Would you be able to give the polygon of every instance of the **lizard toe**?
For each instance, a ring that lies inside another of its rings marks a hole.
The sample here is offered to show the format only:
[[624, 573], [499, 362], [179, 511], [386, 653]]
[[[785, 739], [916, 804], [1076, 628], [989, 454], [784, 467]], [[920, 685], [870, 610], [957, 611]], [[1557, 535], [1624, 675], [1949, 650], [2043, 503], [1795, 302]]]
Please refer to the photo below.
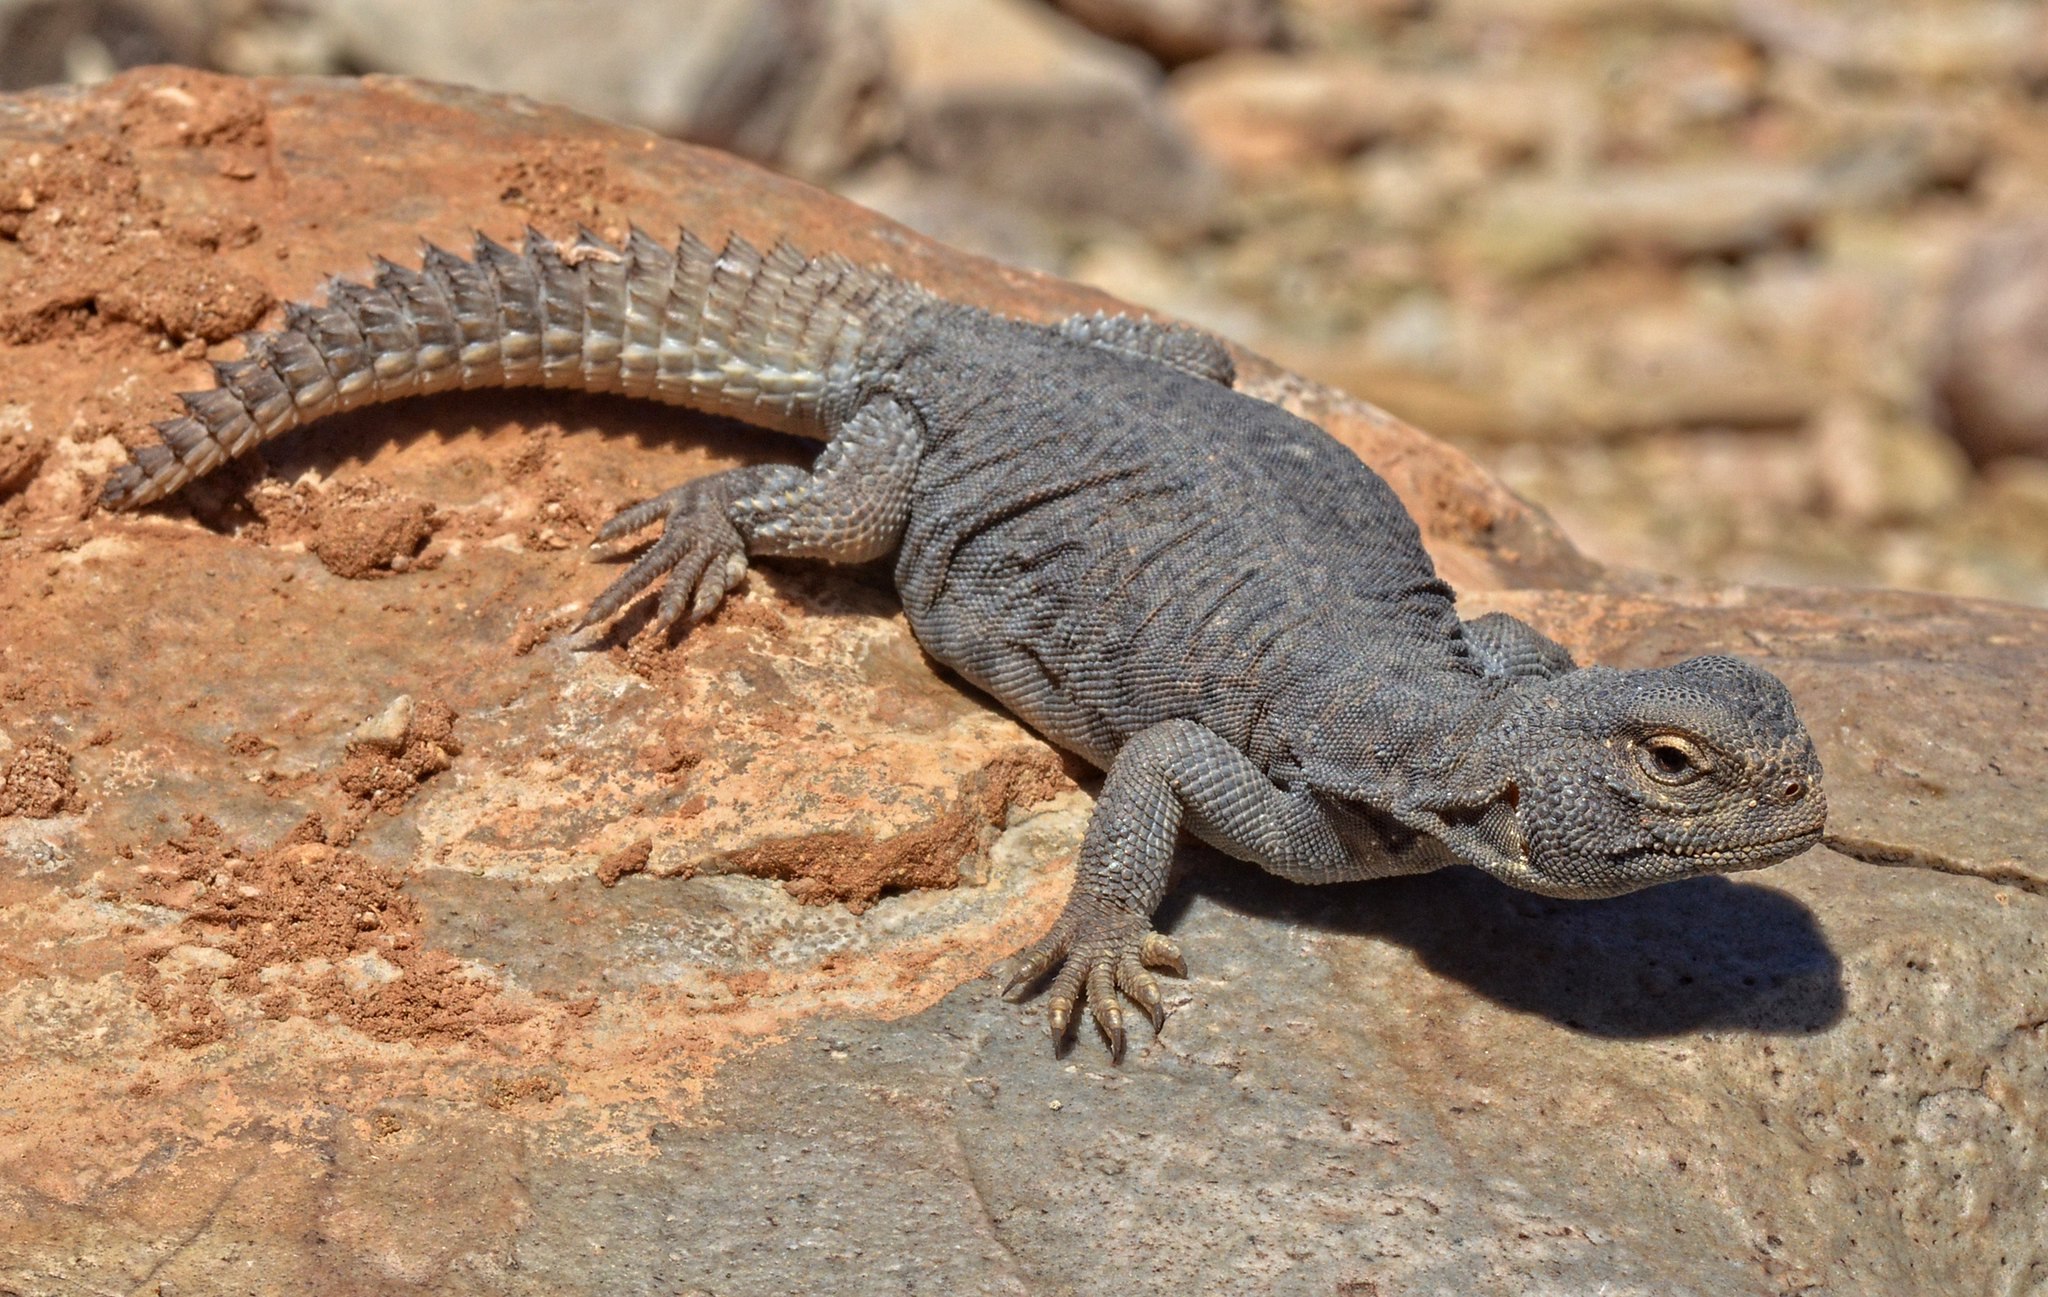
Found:
[[1055, 1056], [1059, 1056], [1064, 1050], [1074, 1024], [1076, 1013], [1084, 994], [1085, 966], [1077, 963], [1063, 965], [1047, 992], [1047, 1027], [1054, 1044]]
[[718, 607], [726, 595], [743, 580], [748, 570], [747, 556], [742, 549], [733, 549], [709, 565], [697, 582], [688, 617], [689, 622], [693, 624], [701, 620]]
[[1176, 942], [1156, 932], [1148, 932], [1138, 947], [1138, 961], [1145, 966], [1170, 972], [1177, 977], [1186, 978], [1187, 972], [1184, 956]]
[[1001, 969], [1004, 999], [1022, 1000], [1032, 987], [1052, 973], [1046, 992], [1047, 1025], [1057, 1053], [1062, 1051], [1077, 1021], [1083, 1002], [1115, 1060], [1121, 1060], [1128, 1038], [1121, 998], [1128, 998], [1158, 1030], [1165, 1018], [1162, 992], [1147, 965], [1184, 972], [1184, 962], [1173, 942], [1150, 930], [1147, 918], [1109, 901], [1077, 895], [1051, 931]]
[[1086, 981], [1088, 1005], [1095, 1023], [1110, 1051], [1113, 1061], [1121, 1061], [1126, 1042], [1122, 1009], [1117, 996], [1114, 973], [1107, 964], [1097, 963], [1090, 967]]
[[687, 537], [668, 533], [650, 548], [591, 602], [577, 626], [578, 630], [604, 622], [620, 611], [638, 594], [683, 560], [687, 552]]
[[592, 542], [593, 547], [603, 546], [640, 530], [657, 520], [671, 514], [684, 503], [683, 495], [690, 490], [690, 483], [635, 503], [620, 511], [602, 525]]
[[1072, 946], [1073, 925], [1062, 918], [1047, 935], [997, 968], [996, 975], [1001, 983], [1001, 994], [1006, 1001], [1015, 1002], [1025, 999], [1047, 975], [1062, 964]]
[[684, 556], [668, 574], [662, 586], [651, 626], [657, 633], [666, 631], [688, 612], [693, 613], [696, 594], [710, 569], [716, 565], [716, 557], [707, 545], [693, 544]]
[[1143, 1011], [1152, 1025], [1155, 1033], [1163, 1027], [1165, 1018], [1162, 992], [1156, 978], [1137, 960], [1127, 956], [1119, 962], [1115, 976], [1116, 988]]
[[663, 534], [593, 601], [576, 629], [580, 630], [611, 618], [652, 584], [667, 576], [653, 620], [657, 630], [665, 630], [686, 616], [693, 623], [714, 609], [747, 568], [744, 542], [725, 513], [723, 496], [699, 484], [709, 479], [701, 479], [624, 510], [599, 530], [598, 543], [604, 543], [639, 529], [662, 510], [667, 510]]

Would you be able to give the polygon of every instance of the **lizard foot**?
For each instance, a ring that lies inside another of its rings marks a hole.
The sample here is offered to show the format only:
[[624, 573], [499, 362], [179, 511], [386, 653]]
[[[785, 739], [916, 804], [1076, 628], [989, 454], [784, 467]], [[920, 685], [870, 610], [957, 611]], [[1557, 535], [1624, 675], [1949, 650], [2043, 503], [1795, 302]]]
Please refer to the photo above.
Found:
[[698, 479], [627, 508], [603, 525], [593, 543], [602, 546], [639, 530], [659, 518], [665, 518], [663, 535], [592, 603], [575, 629], [580, 630], [609, 619], [642, 591], [666, 575], [652, 623], [659, 632], [683, 618], [694, 624], [712, 611], [744, 575], [748, 567], [744, 541], [728, 516], [729, 496], [717, 477]]
[[1115, 1060], [1121, 1060], [1126, 1041], [1119, 991], [1137, 1005], [1159, 1031], [1165, 1021], [1161, 989], [1148, 967], [1186, 976], [1185, 964], [1177, 944], [1151, 929], [1149, 919], [1112, 901], [1077, 893], [1048, 934], [1018, 955], [1002, 973], [1004, 998], [1015, 1002], [1043, 978], [1057, 968], [1047, 999], [1048, 1025], [1058, 1054], [1064, 1047], [1075, 1021], [1078, 1004], [1084, 999]]

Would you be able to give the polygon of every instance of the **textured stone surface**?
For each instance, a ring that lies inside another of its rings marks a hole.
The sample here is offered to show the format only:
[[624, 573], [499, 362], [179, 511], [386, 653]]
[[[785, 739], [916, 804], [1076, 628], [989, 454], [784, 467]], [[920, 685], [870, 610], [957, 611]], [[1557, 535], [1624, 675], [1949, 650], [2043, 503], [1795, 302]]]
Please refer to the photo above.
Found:
[[946, 252], [841, 202], [725, 159], [534, 106], [389, 81], [256, 83], [147, 72], [88, 93], [0, 99], [4, 420], [20, 470], [0, 498], [0, 778], [13, 801], [0, 821], [0, 1288], [40, 1293], [1466, 1292], [1720, 1294], [2048, 1292], [2038, 1194], [2048, 1167], [2048, 869], [2043, 857], [2043, 614], [2008, 606], [1885, 594], [1665, 590], [1599, 570], [1464, 458], [1373, 409], [1245, 358], [1250, 385], [1323, 421], [1397, 485], [1470, 608], [1520, 612], [1597, 660], [1635, 666], [1718, 648], [1757, 657], [1789, 680], [1828, 764], [1834, 847], [1742, 881], [1708, 879], [1590, 905], [1516, 895], [1468, 872], [1320, 890], [1291, 887], [1199, 851], [1164, 919], [1191, 958], [1164, 1033], [1113, 1070], [1092, 1040], [1055, 1062], [1034, 1013], [998, 1002], [981, 970], [1051, 921], [1089, 800], [1040, 743], [921, 658], [880, 575], [768, 564], [733, 604], [678, 646], [626, 639], [574, 654], [548, 633], [610, 575], [579, 552], [608, 505], [680, 476], [801, 449], [719, 423], [619, 401], [518, 393], [424, 401], [331, 421], [153, 516], [109, 518], [84, 509], [116, 446], [225, 354], [190, 286], [225, 319], [432, 236], [683, 222], [887, 261], [944, 293], [1043, 318], [1103, 304], [1089, 292]]

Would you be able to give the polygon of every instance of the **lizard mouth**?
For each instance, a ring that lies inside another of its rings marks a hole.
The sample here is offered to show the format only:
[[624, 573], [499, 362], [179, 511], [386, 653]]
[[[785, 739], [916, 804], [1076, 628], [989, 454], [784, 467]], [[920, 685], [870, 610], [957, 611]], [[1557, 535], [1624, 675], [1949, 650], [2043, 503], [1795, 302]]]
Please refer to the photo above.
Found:
[[1766, 867], [1797, 855], [1821, 843], [1824, 826], [1817, 824], [1786, 835], [1713, 850], [1673, 851], [1669, 854], [1696, 864], [1702, 872], [1726, 873]]
[[1655, 844], [1630, 851], [1616, 864], [1617, 872], [1632, 879], [1626, 886], [1595, 892], [1580, 892], [1585, 895], [1612, 894], [1689, 877], [1730, 874], [1764, 869], [1804, 852], [1823, 841], [1823, 826], [1817, 823], [1795, 831], [1770, 838], [1715, 848], [1688, 848], [1680, 844]]

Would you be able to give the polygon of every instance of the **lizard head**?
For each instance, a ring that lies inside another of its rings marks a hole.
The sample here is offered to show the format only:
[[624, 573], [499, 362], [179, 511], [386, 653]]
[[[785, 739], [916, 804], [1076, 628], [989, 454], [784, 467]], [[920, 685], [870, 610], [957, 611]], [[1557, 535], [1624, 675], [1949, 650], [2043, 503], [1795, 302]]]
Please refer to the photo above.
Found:
[[1489, 870], [1516, 886], [1551, 895], [1586, 897], [1613, 895], [1680, 878], [1763, 868], [1798, 854], [1819, 842], [1826, 814], [1820, 759], [1784, 685], [1774, 675], [1735, 657], [1703, 655], [1666, 668], [1642, 670], [1584, 669], [1525, 686], [1528, 696], [1501, 728], [1496, 756], [1511, 773], [1507, 792], [1522, 849]]
[[1592, 667], [1518, 684], [1494, 722], [1454, 752], [1420, 790], [1392, 806], [1393, 817], [1511, 885], [1547, 895], [1584, 898], [1611, 896], [1686, 877], [1763, 868], [1798, 854], [1819, 842], [1826, 813], [1818, 756], [1784, 686], [1775, 676], [1738, 658], [1705, 655], [1663, 669], [1631, 670]]

